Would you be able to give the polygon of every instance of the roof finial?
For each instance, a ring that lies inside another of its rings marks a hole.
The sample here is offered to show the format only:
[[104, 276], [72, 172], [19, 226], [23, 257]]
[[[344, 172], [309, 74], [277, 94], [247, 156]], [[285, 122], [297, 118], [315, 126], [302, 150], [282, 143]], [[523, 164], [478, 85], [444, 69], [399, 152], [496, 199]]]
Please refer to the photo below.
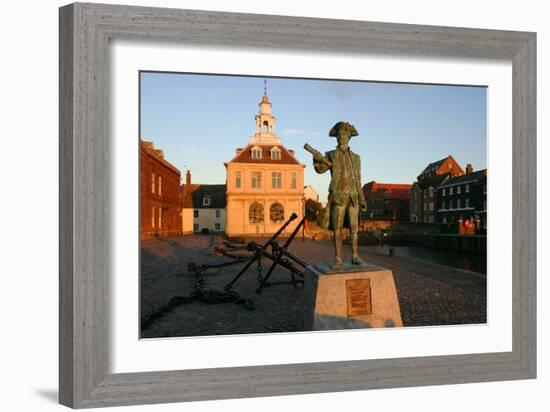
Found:
[[267, 81], [268, 80], [264, 79], [264, 96], [267, 96]]

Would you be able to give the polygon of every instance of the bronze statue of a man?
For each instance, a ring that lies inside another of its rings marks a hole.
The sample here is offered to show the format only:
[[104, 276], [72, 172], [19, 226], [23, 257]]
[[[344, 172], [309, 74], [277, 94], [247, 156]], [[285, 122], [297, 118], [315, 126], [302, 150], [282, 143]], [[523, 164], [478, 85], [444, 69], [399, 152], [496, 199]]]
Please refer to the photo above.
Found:
[[[328, 169], [332, 173], [327, 206], [319, 222], [321, 226], [334, 232], [335, 259], [335, 267], [342, 266], [341, 250], [342, 244], [342, 228], [349, 228], [351, 237], [352, 259], [352, 264], [358, 265], [366, 263], [358, 255], [358, 237], [359, 215], [360, 209], [366, 212], [366, 205], [361, 187], [360, 166], [360, 156], [352, 152], [348, 145], [350, 138], [359, 134], [354, 126], [346, 122], [337, 122], [329, 132], [329, 136], [336, 137], [338, 144], [336, 150], [326, 152], [324, 157], [313, 149], [313, 164], [317, 173], [325, 173]], [[309, 145], [307, 149], [311, 152]]]

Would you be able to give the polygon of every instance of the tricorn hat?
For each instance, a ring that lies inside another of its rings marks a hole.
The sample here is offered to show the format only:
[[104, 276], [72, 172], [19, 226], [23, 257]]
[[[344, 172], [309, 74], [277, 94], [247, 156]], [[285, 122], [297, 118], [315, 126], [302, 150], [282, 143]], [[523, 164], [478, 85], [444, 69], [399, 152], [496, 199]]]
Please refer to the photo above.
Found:
[[351, 124], [347, 122], [340, 121], [333, 126], [329, 132], [329, 136], [332, 137], [337, 137], [339, 129], [343, 127], [347, 128], [350, 132], [351, 137], [359, 135], [355, 127]]

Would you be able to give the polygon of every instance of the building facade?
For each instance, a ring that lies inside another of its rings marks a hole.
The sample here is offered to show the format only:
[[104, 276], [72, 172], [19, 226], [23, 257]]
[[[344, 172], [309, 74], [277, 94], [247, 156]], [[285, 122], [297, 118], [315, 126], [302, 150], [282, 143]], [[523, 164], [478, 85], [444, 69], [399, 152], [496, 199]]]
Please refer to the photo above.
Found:
[[182, 184], [180, 188], [181, 204], [181, 216], [182, 234], [186, 235], [194, 233], [194, 211], [193, 198], [192, 194], [200, 186], [197, 184], [193, 184], [191, 181], [191, 172], [187, 169], [185, 184]]
[[206, 232], [225, 232], [227, 223], [226, 204], [226, 185], [221, 185], [201, 184], [192, 192], [193, 210], [193, 233]]
[[140, 238], [144, 239], [159, 236], [177, 236], [182, 234], [181, 220], [180, 171], [174, 166], [164, 159], [163, 152], [155, 148], [152, 142], [140, 141]]
[[316, 202], [319, 202], [319, 195], [317, 191], [310, 185], [308, 185], [304, 187], [304, 197], [306, 201], [308, 200], [312, 200]]
[[437, 217], [438, 222], [447, 224], [469, 221], [469, 226], [475, 227], [477, 232], [483, 232], [487, 227], [487, 170], [485, 169], [474, 172], [471, 165], [467, 165], [465, 174], [461, 176], [456, 176], [448, 179], [441, 185], [437, 189], [438, 198]]
[[[294, 212], [301, 218], [303, 214], [304, 203], [304, 167], [295, 157], [293, 151], [284, 147], [275, 132], [275, 118], [272, 114], [272, 105], [265, 90], [259, 105], [259, 114], [255, 116], [256, 132], [250, 139], [246, 147], [236, 149], [235, 157], [226, 163], [227, 203], [227, 225], [226, 232], [230, 235], [254, 235], [273, 234]], [[286, 232], [292, 231], [300, 219], [297, 219], [287, 227]]]
[[371, 181], [363, 186], [362, 188], [367, 206], [366, 218], [372, 220], [409, 221], [409, 193], [412, 185], [408, 184], [388, 184]]
[[451, 155], [430, 164], [417, 176], [417, 181], [413, 183], [409, 195], [409, 214], [411, 222], [435, 223], [437, 220], [437, 205], [438, 201], [437, 188], [444, 183], [447, 179], [457, 176], [463, 175], [464, 171]]

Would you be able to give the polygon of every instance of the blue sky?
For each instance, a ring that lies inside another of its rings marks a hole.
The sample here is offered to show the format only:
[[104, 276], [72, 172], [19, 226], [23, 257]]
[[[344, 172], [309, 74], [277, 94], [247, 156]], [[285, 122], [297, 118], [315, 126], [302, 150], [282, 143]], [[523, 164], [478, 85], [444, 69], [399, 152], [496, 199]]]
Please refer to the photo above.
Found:
[[[486, 168], [486, 88], [479, 87], [429, 85], [278, 78], [267, 78], [267, 89], [276, 119], [276, 132], [286, 147], [295, 150], [298, 160], [306, 165], [305, 184], [312, 184], [325, 201], [329, 178], [329, 174], [317, 175], [311, 165], [311, 156], [302, 148], [306, 142], [322, 152], [334, 149], [337, 140], [328, 136], [328, 131], [339, 120], [351, 122], [358, 129], [359, 136], [352, 138], [350, 145], [353, 151], [362, 157], [362, 184], [373, 180], [384, 183], [412, 183], [427, 164], [451, 154], [463, 168], [471, 162], [475, 170]], [[187, 169], [191, 170], [193, 183], [225, 183], [225, 168], [223, 164], [232, 158], [237, 147], [244, 147], [255, 130], [254, 116], [259, 112], [258, 104], [263, 94], [264, 77], [245, 77], [141, 72], [141, 139], [153, 141], [156, 147], [163, 150], [166, 159], [182, 171], [182, 178]]]

